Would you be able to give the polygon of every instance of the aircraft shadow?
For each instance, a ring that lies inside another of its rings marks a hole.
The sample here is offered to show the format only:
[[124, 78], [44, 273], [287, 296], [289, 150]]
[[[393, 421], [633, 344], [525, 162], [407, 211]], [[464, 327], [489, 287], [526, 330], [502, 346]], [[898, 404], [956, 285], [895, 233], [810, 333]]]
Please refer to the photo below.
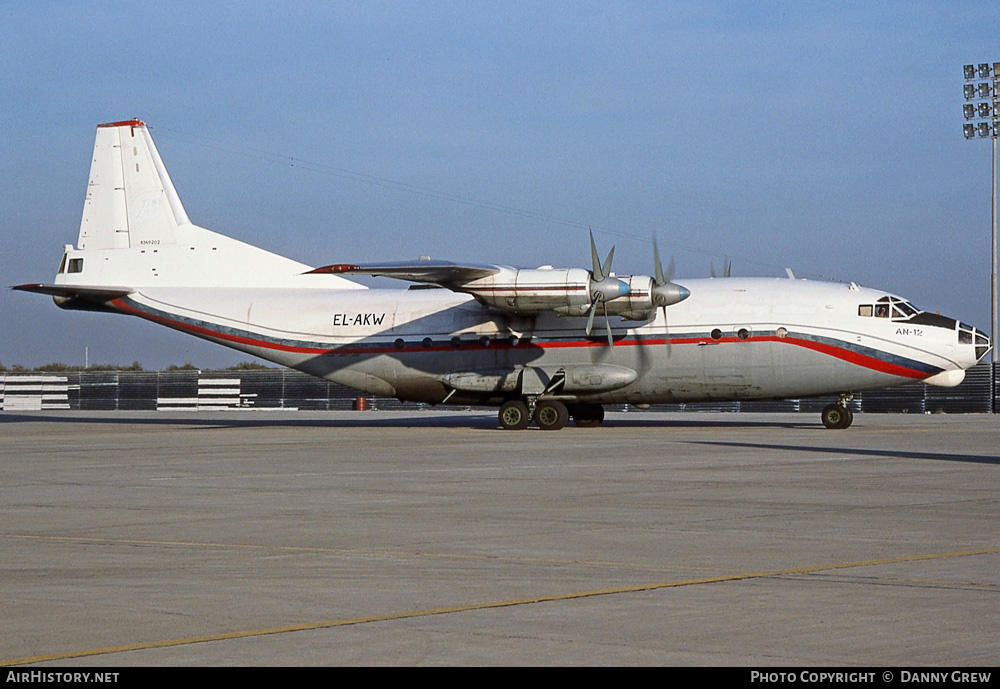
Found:
[[920, 459], [968, 463], [1000, 465], [1000, 456], [990, 456], [949, 453], [939, 453], [908, 450], [889, 450], [846, 447], [824, 447], [736, 442], [718, 441], [691, 441], [695, 444], [723, 447], [734, 447], [802, 452], [839, 455], [857, 455], [873, 457], [899, 459]]
[[38, 422], [97, 425], [198, 426], [209, 428], [272, 428], [295, 427], [332, 428], [342, 427], [403, 428], [414, 427], [435, 428], [499, 428], [495, 415], [470, 415], [466, 414], [428, 415], [423, 419], [418, 412], [411, 416], [377, 416], [378, 412], [371, 413], [359, 412], [357, 418], [306, 418], [297, 414], [284, 415], [280, 418], [268, 418], [264, 412], [257, 418], [225, 418], [226, 412], [219, 414], [196, 412], [183, 416], [160, 412], [155, 416], [131, 417], [128, 412], [115, 416], [102, 416], [98, 417], [55, 414], [10, 414], [0, 412], [0, 424]]
[[[138, 412], [141, 416], [133, 416], [133, 412], [104, 412], [97, 416], [72, 412], [32, 413], [0, 413], [0, 424], [41, 422], [91, 425], [172, 426], [182, 425], [211, 428], [280, 428], [291, 427], [314, 428], [461, 428], [472, 430], [500, 430], [495, 411], [490, 410], [479, 413], [413, 411], [413, 413], [353, 412], [347, 417], [336, 411], [336, 417], [317, 416], [324, 412], [282, 413], [280, 418], [270, 417], [267, 412], [254, 413], [250, 419], [245, 412], [238, 417], [225, 418], [231, 412], [190, 412], [183, 414], [164, 412]], [[611, 413], [601, 428], [578, 428], [571, 421], [563, 431], [593, 433], [621, 428], [734, 428], [822, 428], [812, 420], [800, 422], [728, 419], [657, 419], [645, 413], [642, 417]], [[533, 427], [528, 432], [539, 430]]]

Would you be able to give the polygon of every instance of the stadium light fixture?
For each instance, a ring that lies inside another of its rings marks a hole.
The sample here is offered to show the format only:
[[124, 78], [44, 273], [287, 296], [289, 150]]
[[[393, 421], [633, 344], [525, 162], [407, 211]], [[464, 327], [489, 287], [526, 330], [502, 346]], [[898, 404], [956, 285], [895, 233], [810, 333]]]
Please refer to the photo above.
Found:
[[[991, 275], [991, 303], [992, 375], [996, 376], [998, 357], [998, 336], [1000, 332], [998, 325], [997, 246], [997, 139], [1000, 133], [1000, 62], [964, 65], [963, 71], [966, 82], [963, 89], [965, 100], [982, 102], [967, 102], [962, 106], [966, 122], [963, 126], [963, 133], [966, 140], [989, 138], [992, 142], [992, 252]], [[994, 379], [992, 389], [996, 391], [996, 383]], [[983, 80], [978, 83], [969, 83], [978, 79]], [[981, 121], [969, 122], [976, 119]], [[994, 394], [994, 406], [996, 402]]]

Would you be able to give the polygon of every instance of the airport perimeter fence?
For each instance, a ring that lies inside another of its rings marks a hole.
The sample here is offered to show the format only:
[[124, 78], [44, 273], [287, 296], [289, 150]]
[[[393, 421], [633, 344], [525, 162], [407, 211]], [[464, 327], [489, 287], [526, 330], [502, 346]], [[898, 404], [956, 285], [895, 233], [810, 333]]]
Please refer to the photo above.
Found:
[[[353, 409], [360, 392], [289, 369], [267, 369], [243, 371], [174, 371], [154, 372], [120, 371], [48, 373], [0, 373], [0, 410], [152, 411], [157, 410], [301, 410], [320, 411]], [[997, 410], [1000, 397], [999, 364], [982, 363], [968, 371], [963, 383], [953, 388], [943, 388], [914, 383], [883, 390], [857, 393], [849, 405], [855, 411], [873, 413], [989, 413]], [[818, 412], [837, 397], [731, 402], [709, 402], [652, 405], [651, 411], [770, 412]], [[364, 403], [368, 409], [401, 410], [428, 406], [368, 395]], [[609, 411], [629, 410], [628, 405], [608, 405]]]

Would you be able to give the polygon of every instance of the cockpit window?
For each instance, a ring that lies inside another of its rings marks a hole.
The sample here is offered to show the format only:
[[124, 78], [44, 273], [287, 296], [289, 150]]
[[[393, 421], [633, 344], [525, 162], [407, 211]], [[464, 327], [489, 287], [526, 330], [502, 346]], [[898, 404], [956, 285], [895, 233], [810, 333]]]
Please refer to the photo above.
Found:
[[879, 299], [873, 304], [861, 304], [858, 308], [858, 315], [862, 317], [890, 318], [893, 320], [907, 320], [921, 312], [911, 304], [895, 297], [884, 296]]

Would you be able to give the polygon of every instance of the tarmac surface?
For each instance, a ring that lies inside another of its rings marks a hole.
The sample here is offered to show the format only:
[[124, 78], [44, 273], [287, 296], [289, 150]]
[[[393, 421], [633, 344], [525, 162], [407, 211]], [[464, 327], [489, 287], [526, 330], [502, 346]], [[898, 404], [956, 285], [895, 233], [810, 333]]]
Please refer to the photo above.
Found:
[[600, 429], [499, 431], [494, 412], [399, 412], [0, 413], [0, 663], [70, 666], [226, 665], [488, 665], [993, 666], [1000, 655], [1000, 416], [857, 415], [850, 430], [826, 431], [816, 415], [611, 413]]

